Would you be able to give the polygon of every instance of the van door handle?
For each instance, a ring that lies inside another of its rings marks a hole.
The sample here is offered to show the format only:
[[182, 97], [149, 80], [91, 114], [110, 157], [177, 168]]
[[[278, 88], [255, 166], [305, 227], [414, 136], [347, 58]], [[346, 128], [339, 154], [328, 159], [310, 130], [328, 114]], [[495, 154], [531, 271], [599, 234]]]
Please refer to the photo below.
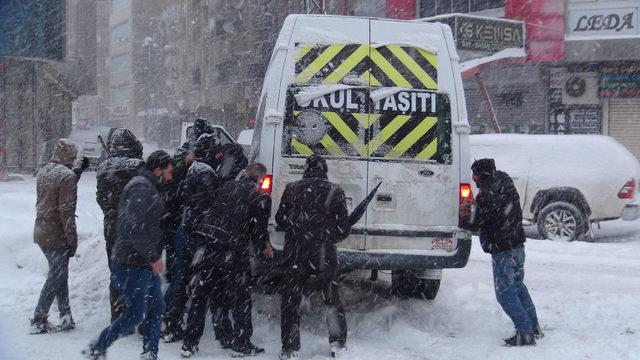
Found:
[[435, 173], [432, 171], [428, 169], [423, 169], [417, 172], [421, 176], [430, 177], [428, 176], [433, 176]]
[[384, 202], [391, 202], [392, 200], [392, 195], [390, 194], [381, 194], [377, 195], [377, 201]]

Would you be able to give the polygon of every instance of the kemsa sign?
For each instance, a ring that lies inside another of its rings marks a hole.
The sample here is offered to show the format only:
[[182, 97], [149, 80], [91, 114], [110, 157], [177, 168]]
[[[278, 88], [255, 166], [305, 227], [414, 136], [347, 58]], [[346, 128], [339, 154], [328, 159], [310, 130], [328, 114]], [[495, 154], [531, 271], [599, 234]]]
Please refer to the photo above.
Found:
[[638, 8], [619, 8], [615, 9], [581, 10], [572, 10], [569, 15], [568, 29], [571, 36], [582, 36], [586, 37], [594, 35], [608, 35], [612, 36], [629, 35], [635, 35], [640, 34], [638, 27]]

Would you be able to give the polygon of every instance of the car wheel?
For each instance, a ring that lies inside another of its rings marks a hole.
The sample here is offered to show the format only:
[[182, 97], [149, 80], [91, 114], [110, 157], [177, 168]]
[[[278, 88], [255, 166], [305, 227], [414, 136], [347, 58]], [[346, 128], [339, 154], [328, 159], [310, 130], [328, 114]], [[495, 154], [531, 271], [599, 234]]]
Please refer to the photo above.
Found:
[[400, 297], [407, 298], [411, 297], [415, 298], [419, 298], [427, 300], [433, 300], [437, 295], [441, 281], [440, 279], [421, 279], [416, 277], [414, 272], [410, 270], [394, 270], [392, 273], [392, 290], [394, 294]]
[[589, 223], [585, 216], [575, 205], [564, 202], [552, 202], [544, 207], [540, 212], [537, 219], [537, 225], [540, 235], [545, 239], [561, 241], [570, 241], [579, 240], [585, 237], [589, 232]]

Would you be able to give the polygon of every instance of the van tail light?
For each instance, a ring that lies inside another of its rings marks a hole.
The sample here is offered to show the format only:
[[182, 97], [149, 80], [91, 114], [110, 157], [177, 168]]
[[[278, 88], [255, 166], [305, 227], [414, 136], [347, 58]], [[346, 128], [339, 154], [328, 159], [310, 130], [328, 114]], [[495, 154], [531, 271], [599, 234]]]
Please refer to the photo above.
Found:
[[459, 198], [460, 202], [461, 202], [466, 199], [470, 200], [474, 200], [471, 185], [466, 183], [461, 183], [460, 185]]
[[262, 190], [270, 193], [272, 190], [273, 180], [273, 176], [272, 174], [268, 174], [263, 178], [261, 179], [259, 185]]
[[617, 194], [618, 198], [623, 199], [632, 199], [634, 198], [635, 186], [636, 186], [635, 179], [631, 179], [625, 183]]

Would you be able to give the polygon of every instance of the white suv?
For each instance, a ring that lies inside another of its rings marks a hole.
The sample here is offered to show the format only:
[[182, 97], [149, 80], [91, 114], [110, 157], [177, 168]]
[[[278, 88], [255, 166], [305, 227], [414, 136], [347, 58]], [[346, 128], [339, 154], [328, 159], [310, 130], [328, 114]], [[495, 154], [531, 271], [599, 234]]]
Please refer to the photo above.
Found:
[[493, 135], [471, 135], [471, 151], [472, 159], [487, 158], [495, 159], [497, 169], [507, 172], [512, 178], [519, 194], [524, 218], [537, 224], [538, 230], [544, 238], [555, 240], [572, 240], [590, 238], [590, 223], [622, 218], [626, 220], [636, 220], [640, 215], [638, 181], [640, 177], [640, 165], [635, 157], [622, 145], [610, 137], [599, 135], [537, 135], [493, 134]]

